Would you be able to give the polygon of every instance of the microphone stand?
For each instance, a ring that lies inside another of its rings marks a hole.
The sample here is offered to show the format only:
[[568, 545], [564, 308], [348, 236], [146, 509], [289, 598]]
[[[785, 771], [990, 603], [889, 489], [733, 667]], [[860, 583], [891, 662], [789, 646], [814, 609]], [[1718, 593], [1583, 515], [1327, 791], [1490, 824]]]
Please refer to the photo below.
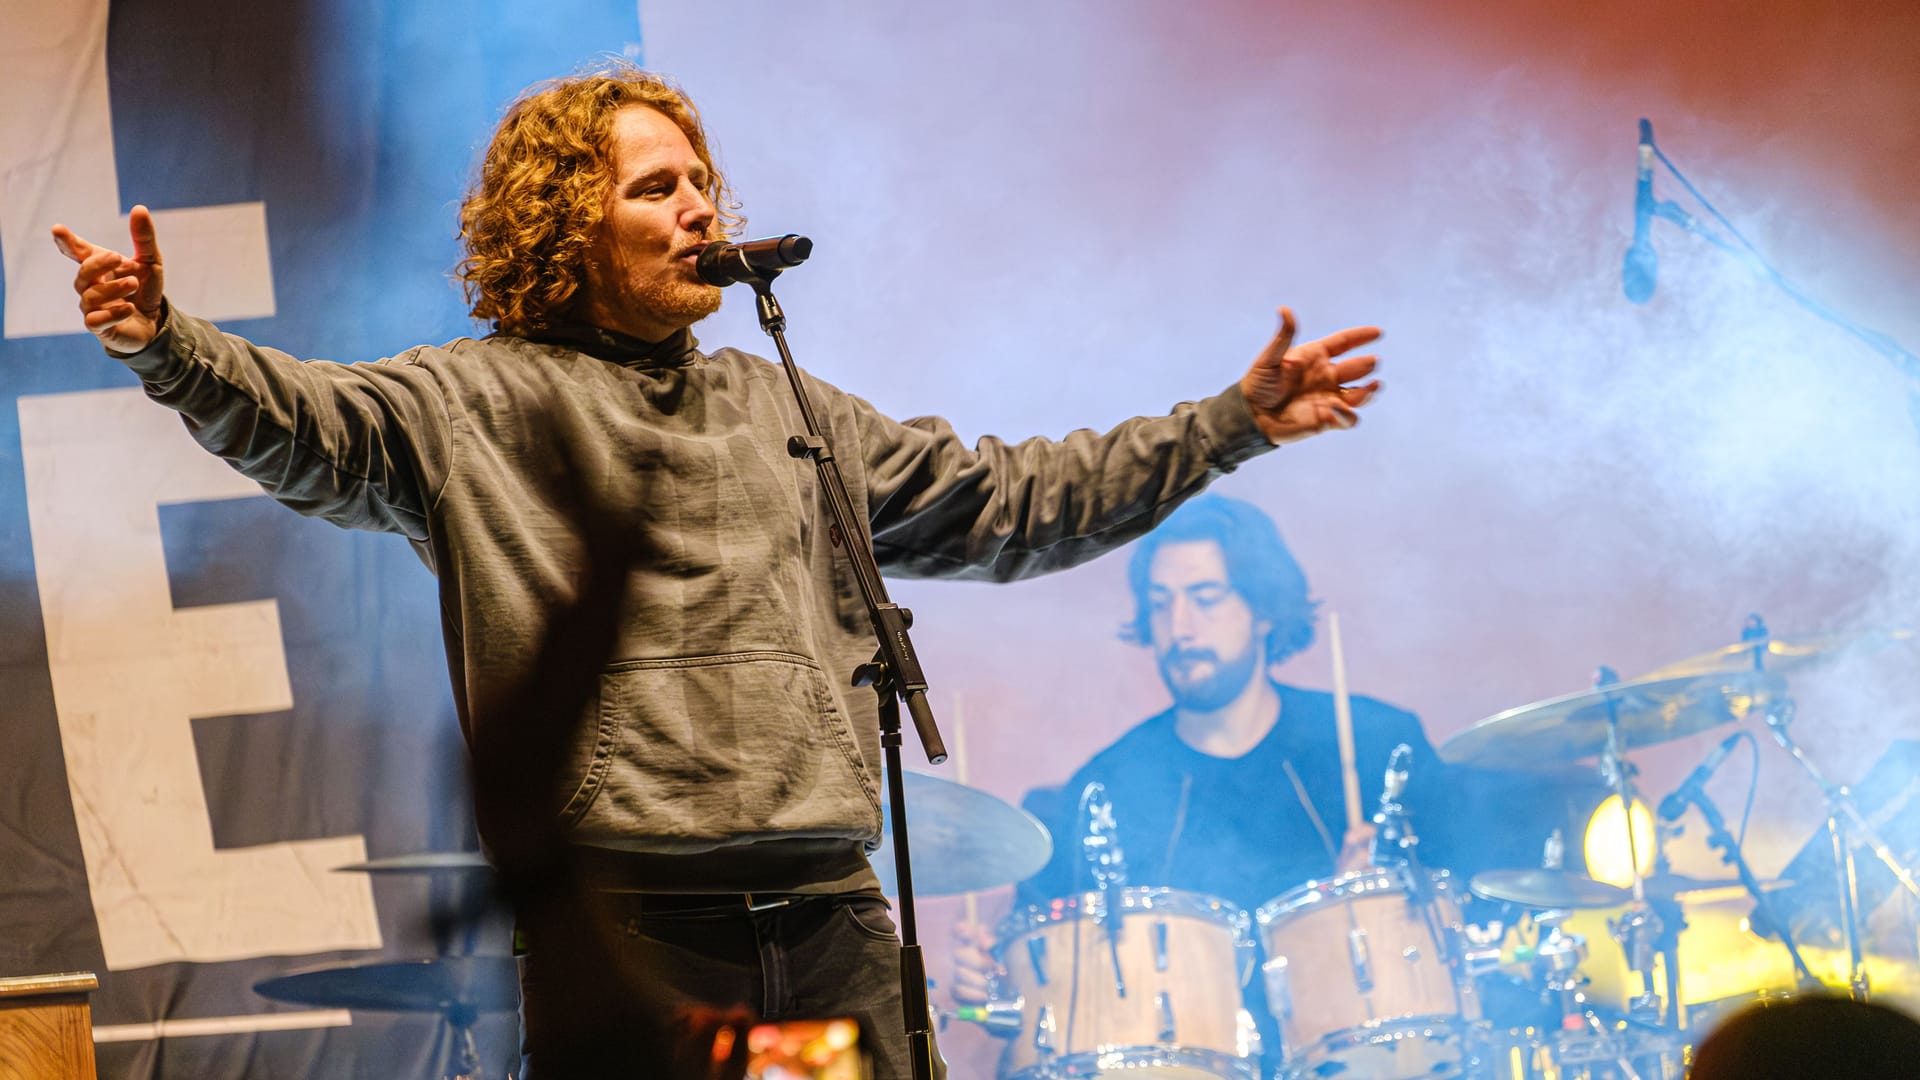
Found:
[[[1793, 703], [1789, 698], [1768, 711], [1764, 719], [1774, 739], [1819, 787], [1827, 804], [1827, 823], [1842, 918], [1841, 925], [1849, 954], [1849, 993], [1855, 1000], [1868, 1001], [1870, 986], [1865, 965], [1855, 883], [1855, 845], [1863, 843], [1909, 893], [1920, 897], [1920, 884], [1875, 828], [1858, 809], [1848, 788], [1829, 781], [1792, 737], [1788, 729], [1794, 714]], [[1777, 921], [1774, 927], [1786, 941], [1788, 928]]]
[[[1850, 790], [1829, 780], [1792, 737], [1789, 728], [1796, 714], [1795, 701], [1789, 696], [1771, 704], [1763, 718], [1774, 739], [1821, 790], [1827, 809], [1827, 823], [1841, 914], [1841, 930], [1849, 952], [1848, 990], [1855, 1000], [1868, 1001], [1870, 985], [1865, 965], [1857, 904], [1854, 848], [1857, 842], [1864, 843], [1907, 892], [1920, 899], [1920, 884], [1854, 803]], [[1768, 629], [1758, 614], [1750, 616], [1741, 638], [1756, 642], [1752, 655], [1753, 671], [1764, 672]], [[1787, 925], [1769, 917], [1784, 942], [1790, 939]], [[1705, 811], [1704, 799], [1695, 801]]]
[[1709, 828], [1708, 844], [1722, 853], [1722, 860], [1734, 868], [1739, 879], [1754, 899], [1756, 911], [1779, 935], [1803, 984], [1814, 984], [1818, 982], [1806, 964], [1785, 923], [1775, 916], [1762, 885], [1752, 870], [1716, 805], [1702, 792], [1695, 792], [1690, 800], [1700, 811]]
[[927, 685], [908, 634], [912, 612], [890, 602], [873, 553], [867, 527], [856, 512], [830, 446], [820, 428], [785, 337], [786, 318], [770, 287], [777, 270], [746, 278], [756, 295], [759, 324], [775, 343], [807, 432], [789, 437], [788, 453], [813, 460], [833, 519], [834, 542], [847, 551], [879, 645], [873, 660], [854, 669], [852, 685], [871, 685], [878, 697], [881, 738], [888, 782], [900, 916], [901, 956], [900, 972], [904, 1020], [914, 1080], [932, 1080], [934, 1073], [931, 1020], [924, 957], [917, 935], [901, 753], [901, 700], [905, 701], [930, 764], [939, 764], [948, 757], [926, 697]]
[[1768, 261], [1716, 210], [1655, 144], [1653, 152], [1681, 184], [1739, 240], [1737, 244], [1720, 235], [1671, 200], [1656, 200], [1651, 211], [1653, 215], [1671, 221], [1686, 231], [1731, 254], [1744, 263], [1759, 277], [1773, 285], [1805, 310], [1863, 342], [1891, 363], [1910, 382], [1909, 407], [1911, 419], [1920, 427], [1920, 358], [1882, 332], [1863, 327], [1805, 294]]

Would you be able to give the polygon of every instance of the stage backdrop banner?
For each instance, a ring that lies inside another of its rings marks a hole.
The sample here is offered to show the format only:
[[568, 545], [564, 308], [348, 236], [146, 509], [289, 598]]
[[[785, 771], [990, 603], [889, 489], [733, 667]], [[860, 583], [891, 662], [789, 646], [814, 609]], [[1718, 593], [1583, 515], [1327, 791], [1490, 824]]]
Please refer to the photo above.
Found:
[[[174, 303], [233, 331], [304, 356], [360, 361], [475, 332], [449, 274], [458, 257], [456, 207], [491, 124], [521, 88], [609, 53], [640, 57], [638, 8], [629, 3], [422, 0], [418, 3], [110, 4], [105, 0], [2, 0], [0, 33], [0, 254], [4, 254], [0, 406], [0, 977], [86, 969], [102, 979], [93, 1004], [102, 1077], [436, 1077], [449, 1040], [436, 1018], [276, 1002], [254, 992], [254, 983], [310, 967], [507, 951], [505, 920], [463, 918], [485, 892], [482, 881], [335, 872], [365, 858], [473, 846], [462, 749], [448, 691], [432, 579], [399, 537], [350, 533], [287, 511], [191, 442], [177, 415], [152, 404], [79, 323], [68, 263], [48, 239], [57, 221], [102, 244], [125, 248], [127, 211], [140, 202], [154, 209]], [[503, 1075], [515, 1043], [511, 1013], [482, 1023], [483, 1075]]]

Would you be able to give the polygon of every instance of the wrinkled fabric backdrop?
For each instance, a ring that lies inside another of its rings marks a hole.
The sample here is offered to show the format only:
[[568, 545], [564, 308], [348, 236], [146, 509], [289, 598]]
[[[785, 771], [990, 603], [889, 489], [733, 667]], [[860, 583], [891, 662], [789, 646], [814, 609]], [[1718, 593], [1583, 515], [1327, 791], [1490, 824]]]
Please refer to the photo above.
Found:
[[[447, 691], [431, 580], [398, 538], [347, 533], [279, 509], [197, 447], [81, 329], [51, 222], [118, 245], [133, 203], [155, 207], [176, 303], [299, 355], [354, 360], [475, 332], [454, 283], [456, 206], [491, 123], [524, 86], [612, 53], [675, 75], [701, 105], [755, 233], [805, 232], [819, 251], [780, 288], [800, 362], [896, 415], [943, 413], [965, 434], [1063, 434], [1215, 391], [1238, 375], [1288, 302], [1310, 334], [1378, 322], [1389, 388], [1360, 429], [1277, 451], [1220, 483], [1273, 513], [1342, 630], [1353, 688], [1420, 712], [1434, 742], [1502, 709], [1581, 688], [1599, 663], [1629, 676], [1732, 641], [1750, 611], [1784, 635], [1907, 626], [1920, 617], [1920, 446], [1902, 378], [1874, 351], [1807, 314], [1719, 251], [1658, 222], [1659, 291], [1642, 307], [1623, 300], [1618, 267], [1631, 230], [1636, 119], [1755, 244], [1813, 297], [1919, 348], [1920, 10], [1903, 3], [1306, 4], [959, 4], [936, 10], [867, 3], [240, 3], [4, 0], [0, 19], [0, 240], [5, 256], [0, 436], [0, 975], [91, 969], [103, 1077], [433, 1077], [447, 1047], [434, 1019], [277, 1005], [251, 984], [308, 965], [505, 950], [499, 919], [461, 923], [471, 883], [331, 873], [361, 858], [472, 846], [462, 753]], [[1121, 557], [1016, 587], [902, 584], [950, 743], [965, 741], [969, 782], [1015, 802], [1166, 703], [1148, 657], [1115, 637], [1128, 609]], [[1854, 779], [1915, 728], [1916, 655], [1896, 648], [1836, 661], [1795, 680], [1801, 738], [1837, 778]], [[1771, 743], [1761, 749], [1752, 857], [1775, 874], [1820, 824], [1818, 792]], [[1649, 790], [1666, 791], [1722, 731], [1638, 754]], [[921, 903], [932, 976], [944, 982], [957, 897]], [[942, 1035], [958, 1076], [988, 1075], [995, 1047], [976, 1031]], [[698, 333], [764, 352], [743, 294]], [[480, 1029], [488, 1069], [505, 1074], [513, 1022], [494, 1015]], [[1325, 637], [1279, 673], [1306, 686], [1329, 684]], [[1676, 870], [1721, 874], [1694, 828], [1672, 844]], [[1750, 775], [1737, 757], [1708, 790], [1737, 808]], [[977, 898], [983, 920], [1006, 913], [1003, 888]]]

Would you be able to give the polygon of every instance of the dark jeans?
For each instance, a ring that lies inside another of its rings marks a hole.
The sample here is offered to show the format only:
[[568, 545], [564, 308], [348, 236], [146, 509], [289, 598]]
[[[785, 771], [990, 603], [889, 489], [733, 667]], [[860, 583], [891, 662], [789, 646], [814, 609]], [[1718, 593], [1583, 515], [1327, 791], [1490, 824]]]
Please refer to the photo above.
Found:
[[660, 906], [676, 902], [639, 894], [599, 893], [574, 921], [563, 915], [528, 928], [527, 954], [522, 957], [523, 1080], [604, 1080], [663, 1076], [662, 1064], [685, 1054], [671, 1017], [691, 1006], [745, 1006], [763, 1021], [851, 1017], [859, 1021], [873, 1056], [876, 1080], [911, 1080], [900, 991], [898, 938], [884, 900], [867, 896], [813, 897], [770, 909], [689, 912]]

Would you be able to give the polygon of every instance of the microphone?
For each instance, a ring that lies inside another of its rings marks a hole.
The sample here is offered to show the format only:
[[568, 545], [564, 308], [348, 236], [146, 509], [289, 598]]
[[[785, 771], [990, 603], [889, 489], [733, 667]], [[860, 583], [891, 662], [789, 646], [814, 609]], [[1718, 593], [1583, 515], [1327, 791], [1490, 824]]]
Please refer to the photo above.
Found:
[[1410, 847], [1419, 841], [1413, 835], [1404, 809], [1399, 801], [1405, 789], [1412, 752], [1410, 745], [1401, 742], [1391, 753], [1384, 772], [1382, 793], [1377, 810], [1372, 819], [1377, 828], [1369, 854], [1371, 863], [1377, 867], [1409, 863], [1411, 855]]
[[1657, 257], [1650, 240], [1649, 229], [1656, 205], [1652, 190], [1652, 170], [1654, 143], [1650, 121], [1643, 118], [1639, 122], [1639, 136], [1634, 237], [1624, 256], [1622, 274], [1624, 292], [1627, 299], [1634, 304], [1646, 303], [1654, 292], [1657, 270]]
[[785, 269], [799, 265], [811, 255], [812, 242], [804, 236], [789, 234], [732, 243], [716, 240], [702, 248], [696, 260], [696, 273], [706, 284], [723, 287], [739, 282], [768, 281]]
[[1743, 733], [1736, 732], [1721, 742], [1710, 754], [1683, 782], [1680, 786], [1662, 800], [1658, 809], [1658, 816], [1661, 821], [1670, 822], [1677, 820], [1684, 812], [1688, 804], [1704, 797], [1703, 787], [1706, 782], [1723, 762]]
[[1098, 889], [1103, 892], [1126, 885], [1125, 857], [1118, 839], [1114, 808], [1102, 783], [1093, 780], [1084, 788], [1081, 800], [1085, 830], [1081, 839], [1082, 855], [1091, 867]]
[[1402, 742], [1392, 751], [1384, 773], [1383, 788], [1380, 806], [1383, 813], [1398, 812], [1397, 804], [1403, 793], [1408, 777], [1408, 769], [1412, 756], [1411, 746]]

